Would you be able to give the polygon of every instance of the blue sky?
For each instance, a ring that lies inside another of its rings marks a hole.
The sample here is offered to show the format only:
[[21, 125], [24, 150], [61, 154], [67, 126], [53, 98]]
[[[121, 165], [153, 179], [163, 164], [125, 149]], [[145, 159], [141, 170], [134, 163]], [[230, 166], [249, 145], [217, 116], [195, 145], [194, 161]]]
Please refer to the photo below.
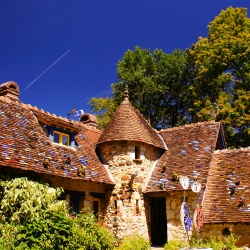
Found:
[[197, 42], [199, 36], [207, 36], [207, 25], [224, 9], [230, 6], [250, 8], [250, 0], [219, 0], [215, 1], [207, 0], [63, 0], [10, 0], [6, 1], [0, 0], [0, 83], [15, 81], [19, 86], [21, 92], [20, 99], [24, 102], [45, 110], [51, 113], [65, 117], [68, 112], [75, 106], [79, 110], [83, 109], [87, 113], [91, 113], [90, 107], [87, 103], [93, 97], [105, 97], [111, 95], [111, 84], [118, 81], [116, 74], [116, 65], [128, 49], [132, 49], [136, 46], [153, 50], [157, 48], [169, 53], [178, 48], [183, 50]]

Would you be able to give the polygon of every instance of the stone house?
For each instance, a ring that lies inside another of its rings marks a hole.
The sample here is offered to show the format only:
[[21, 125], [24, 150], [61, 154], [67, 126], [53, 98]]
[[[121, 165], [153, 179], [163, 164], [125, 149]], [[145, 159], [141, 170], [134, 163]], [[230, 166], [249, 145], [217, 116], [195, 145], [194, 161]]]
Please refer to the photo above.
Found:
[[[201, 234], [205, 237], [211, 235], [218, 236], [232, 233], [241, 236], [239, 244], [243, 245], [250, 244], [250, 148], [246, 148], [227, 150], [222, 125], [218, 122], [212, 121], [193, 124], [156, 131], [130, 102], [127, 89], [124, 94], [124, 99], [118, 108], [107, 128], [103, 131], [98, 127], [96, 118], [90, 114], [82, 114], [78, 121], [60, 117], [19, 101], [19, 88], [15, 82], [8, 82], [0, 85], [0, 173], [13, 173], [20, 176], [30, 176], [36, 179], [43, 179], [55, 187], [63, 187], [65, 191], [63, 198], [67, 201], [69, 210], [78, 213], [84, 208], [89, 208], [97, 215], [102, 217], [107, 228], [120, 240], [127, 235], [139, 234], [149, 239], [152, 245], [163, 245], [166, 241], [177, 238], [188, 237], [183, 225], [182, 207], [184, 200], [188, 206], [191, 219], [200, 207], [199, 213], [204, 217], [194, 220], [194, 224], [188, 232], [188, 236]], [[189, 179], [189, 185], [185, 191], [178, 179], [186, 175]], [[199, 192], [194, 191], [193, 187], [196, 182], [202, 187]], [[197, 232], [197, 221], [203, 226], [201, 232]]]

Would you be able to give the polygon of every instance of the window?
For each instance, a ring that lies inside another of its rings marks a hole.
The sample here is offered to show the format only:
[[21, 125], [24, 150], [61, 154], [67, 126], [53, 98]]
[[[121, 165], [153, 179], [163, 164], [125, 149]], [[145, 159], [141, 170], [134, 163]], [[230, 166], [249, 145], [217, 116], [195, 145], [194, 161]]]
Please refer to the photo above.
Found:
[[54, 137], [53, 141], [56, 143], [63, 144], [61, 145], [69, 146], [70, 144], [70, 138], [69, 134], [64, 133], [57, 131], [54, 130], [53, 133], [53, 137]]
[[93, 212], [96, 217], [98, 217], [100, 214], [100, 200], [99, 199], [95, 199], [94, 197], [93, 202]]
[[135, 146], [135, 159], [140, 159], [140, 147], [139, 146]]
[[136, 200], [135, 207], [135, 213], [136, 215], [140, 215], [140, 209], [139, 204], [139, 200]]
[[76, 196], [72, 196], [71, 194], [70, 199], [70, 213], [74, 213], [79, 214], [80, 212], [80, 197]]
[[118, 209], [117, 204], [117, 200], [114, 200], [114, 204], [115, 214], [117, 214], [117, 207]]

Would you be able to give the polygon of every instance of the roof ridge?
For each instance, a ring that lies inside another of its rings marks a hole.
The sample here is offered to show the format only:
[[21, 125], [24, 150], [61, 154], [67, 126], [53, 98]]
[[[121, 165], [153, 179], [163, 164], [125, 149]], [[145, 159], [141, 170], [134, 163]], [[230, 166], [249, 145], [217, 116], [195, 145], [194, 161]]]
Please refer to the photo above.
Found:
[[198, 127], [199, 125], [206, 124], [210, 124], [208, 123], [212, 124], [221, 123], [216, 121], [212, 120], [214, 121], [207, 121], [195, 123], [191, 123], [177, 126], [175, 127], [165, 128], [158, 131], [157, 132], [159, 133], [167, 131], [176, 130], [183, 128], [190, 127]]
[[65, 118], [61, 116], [59, 116], [57, 115], [44, 110], [37, 107], [38, 106], [33, 106], [29, 104], [26, 104], [22, 103], [22, 105], [26, 108], [31, 109], [29, 110], [34, 110], [42, 113], [53, 117], [59, 118], [65, 121], [69, 122], [78, 123], [78, 121], [67, 119], [69, 118]]
[[236, 152], [245, 151], [249, 151], [250, 153], [250, 146], [248, 147], [244, 147], [246, 148], [240, 147], [242, 148], [236, 148], [226, 149], [218, 150], [214, 151], [214, 154], [220, 154], [229, 153]]
[[70, 123], [72, 125], [85, 127], [86, 129], [99, 132], [100, 133], [104, 132], [103, 131], [95, 127], [89, 126], [79, 121], [71, 120], [55, 114], [53, 114], [49, 112], [39, 108], [37, 106], [33, 106], [30, 104], [26, 104], [21, 101], [22, 100], [16, 99], [18, 100], [11, 99], [5, 96], [0, 96], [0, 100], [1, 100], [9, 104], [14, 104], [29, 110], [35, 115], [37, 113], [39, 113], [47, 115], [47, 116], [55, 118], [66, 123]]

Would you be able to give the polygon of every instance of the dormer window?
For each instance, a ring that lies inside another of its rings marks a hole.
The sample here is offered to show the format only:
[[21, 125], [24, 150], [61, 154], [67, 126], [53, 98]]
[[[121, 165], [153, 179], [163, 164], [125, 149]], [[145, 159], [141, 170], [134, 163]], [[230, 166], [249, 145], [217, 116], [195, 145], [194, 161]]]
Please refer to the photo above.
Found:
[[67, 146], [71, 145], [70, 144], [70, 135], [62, 132], [60, 132], [56, 130], [54, 130], [53, 133], [53, 141], [56, 143], [61, 144]]
[[39, 122], [39, 123], [43, 130], [46, 135], [47, 136], [49, 137], [51, 141], [58, 144], [75, 148], [76, 145], [75, 138], [76, 133], [71, 132], [67, 130], [62, 129], [57, 127], [47, 125], [41, 122]]

